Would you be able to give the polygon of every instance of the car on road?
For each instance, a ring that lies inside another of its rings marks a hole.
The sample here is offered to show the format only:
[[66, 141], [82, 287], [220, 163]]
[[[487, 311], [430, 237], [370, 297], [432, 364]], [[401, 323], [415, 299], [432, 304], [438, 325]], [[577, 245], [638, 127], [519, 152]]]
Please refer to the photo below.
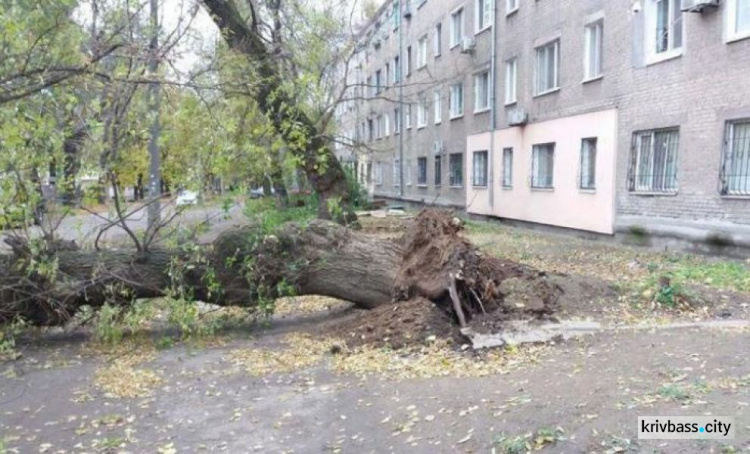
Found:
[[176, 199], [176, 206], [185, 206], [196, 205], [198, 201], [199, 196], [197, 192], [188, 190], [182, 190], [178, 195]]

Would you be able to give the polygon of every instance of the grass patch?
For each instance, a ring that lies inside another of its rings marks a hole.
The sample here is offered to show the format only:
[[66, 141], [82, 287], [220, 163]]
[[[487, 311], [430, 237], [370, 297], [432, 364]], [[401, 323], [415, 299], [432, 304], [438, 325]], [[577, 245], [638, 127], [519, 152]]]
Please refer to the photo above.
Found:
[[552, 446], [566, 439], [564, 436], [565, 431], [560, 427], [555, 428], [541, 428], [535, 433], [530, 432], [523, 435], [509, 436], [502, 434], [495, 439], [493, 452], [505, 454], [520, 454], [532, 451], [538, 451], [548, 446]]

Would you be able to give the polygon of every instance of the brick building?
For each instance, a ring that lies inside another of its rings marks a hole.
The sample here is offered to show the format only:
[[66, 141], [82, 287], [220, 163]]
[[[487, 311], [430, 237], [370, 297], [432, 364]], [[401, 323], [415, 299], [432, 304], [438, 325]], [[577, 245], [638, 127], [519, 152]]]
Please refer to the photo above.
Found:
[[[359, 159], [377, 166], [372, 187], [373, 195], [462, 206], [472, 213], [609, 234], [636, 230], [700, 240], [721, 234], [740, 244], [750, 238], [750, 96], [750, 0], [495, 0], [436, 1], [414, 0], [409, 4], [387, 3], [363, 32], [362, 84], [403, 65], [404, 79], [393, 79], [370, 99], [359, 100], [360, 143], [368, 151]], [[412, 111], [411, 129], [405, 128], [402, 136], [393, 134], [394, 117], [401, 108]], [[391, 115], [389, 134], [378, 134], [379, 115]], [[397, 178], [403, 160], [405, 180], [403, 188]], [[441, 178], [435, 181], [435, 167], [441, 167]]]

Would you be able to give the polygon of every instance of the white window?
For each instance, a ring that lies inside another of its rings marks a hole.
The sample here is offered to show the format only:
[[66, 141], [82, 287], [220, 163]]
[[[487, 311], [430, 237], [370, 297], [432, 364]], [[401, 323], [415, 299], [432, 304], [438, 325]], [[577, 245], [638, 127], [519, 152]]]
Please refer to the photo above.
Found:
[[519, 0], [506, 0], [506, 14], [510, 14], [518, 10], [518, 4]]
[[406, 76], [410, 76], [412, 71], [412, 48], [413, 47], [409, 46], [407, 47], [405, 67]]
[[482, 31], [488, 28], [492, 25], [493, 0], [475, 0], [475, 24], [476, 32]]
[[400, 186], [401, 184], [401, 170], [400, 159], [396, 158], [395, 158], [393, 162], [393, 185], [396, 186]]
[[412, 112], [411, 105], [412, 104], [407, 104], [405, 108], [405, 124], [407, 129], [411, 129], [412, 125], [411, 110]]
[[637, 132], [634, 137], [634, 152], [631, 158], [630, 185], [630, 191], [645, 192], [673, 193], [677, 192], [677, 161], [679, 145], [679, 129], [663, 129]]
[[681, 54], [683, 41], [683, 16], [681, 10], [681, 0], [649, 0], [644, 2], [644, 7], [646, 26], [646, 46], [647, 59], [651, 62]]
[[425, 35], [418, 40], [417, 53], [417, 69], [425, 67], [427, 63], [428, 41], [427, 35]]
[[582, 140], [580, 160], [579, 181], [579, 188], [581, 189], [592, 190], [596, 188], [596, 167], [597, 139], [595, 138], [586, 138]]
[[727, 7], [727, 14], [728, 36], [729, 40], [745, 38], [750, 37], [750, 0], [729, 0]]
[[412, 175], [411, 166], [412, 161], [410, 159], [406, 161], [405, 172], [406, 181], [406, 185], [411, 186], [412, 184]]
[[417, 127], [421, 129], [427, 125], [427, 100], [421, 100], [418, 105], [417, 116]]
[[555, 143], [544, 144], [534, 145], [532, 151], [532, 169], [531, 188], [553, 188], [554, 164]]
[[394, 63], [393, 80], [394, 85], [400, 82], [401, 78], [401, 74], [402, 70], [400, 64], [400, 60], [398, 56], [397, 55], [394, 59]]
[[516, 57], [507, 61], [506, 62], [505, 94], [505, 104], [509, 105], [517, 102], [517, 79], [518, 61]]
[[378, 185], [382, 185], [383, 183], [383, 163], [379, 161], [375, 163], [374, 180], [375, 184]]
[[535, 91], [536, 95], [544, 94], [559, 88], [559, 39], [537, 48], [536, 49], [536, 69], [535, 74], [536, 78]]
[[487, 170], [488, 158], [488, 151], [475, 151], [473, 154], [473, 186], [484, 187], [488, 186], [488, 174]]
[[729, 122], [726, 126], [726, 132], [721, 179], [723, 195], [739, 195], [746, 196], [750, 195], [750, 118], [737, 121]]
[[450, 44], [452, 48], [460, 44], [464, 36], [464, 13], [463, 8], [460, 8], [451, 14], [451, 40]]
[[390, 115], [388, 114], [384, 114], [383, 117], [384, 130], [384, 134], [386, 137], [390, 136]]
[[442, 95], [440, 89], [436, 89], [434, 92], [434, 120], [435, 124], [440, 124], [442, 120]]
[[455, 118], [460, 117], [464, 114], [464, 90], [463, 83], [462, 82], [451, 85], [450, 90], [450, 114], [451, 118]]
[[503, 165], [502, 182], [502, 186], [508, 188], [513, 186], [513, 148], [503, 148]]
[[585, 27], [585, 41], [584, 64], [584, 80], [590, 80], [598, 78], [602, 75], [602, 55], [603, 33], [603, 21], [600, 21], [590, 24]]
[[401, 113], [399, 108], [394, 109], [394, 134], [399, 134], [401, 131]]
[[441, 55], [442, 47], [442, 24], [438, 23], [435, 28], [434, 43], [434, 56], [437, 57]]
[[490, 107], [490, 74], [488, 70], [475, 76], [475, 112], [480, 112], [488, 110]]

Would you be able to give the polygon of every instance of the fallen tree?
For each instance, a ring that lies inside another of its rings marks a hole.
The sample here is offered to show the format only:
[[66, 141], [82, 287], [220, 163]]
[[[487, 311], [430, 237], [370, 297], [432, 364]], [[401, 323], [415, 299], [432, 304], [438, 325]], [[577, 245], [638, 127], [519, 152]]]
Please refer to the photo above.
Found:
[[211, 245], [171, 250], [151, 248], [148, 252], [79, 250], [73, 243], [59, 243], [44, 250], [36, 250], [23, 242], [9, 241], [14, 253], [1, 260], [0, 323], [20, 316], [33, 325], [62, 325], [85, 306], [98, 307], [106, 304], [127, 305], [139, 298], [151, 298], [178, 293], [194, 299], [223, 306], [259, 307], [262, 303], [290, 293], [323, 295], [347, 300], [362, 308], [372, 309], [386, 303], [426, 298], [448, 313], [463, 327], [492, 314], [511, 315], [521, 313], [546, 314], [553, 310], [561, 291], [557, 286], [548, 282], [544, 273], [513, 262], [486, 256], [460, 234], [463, 225], [449, 212], [427, 209], [421, 212], [400, 239], [385, 239], [369, 236], [328, 221], [315, 220], [306, 225], [289, 223], [272, 233], [262, 232], [258, 226], [237, 227], [221, 235]]

